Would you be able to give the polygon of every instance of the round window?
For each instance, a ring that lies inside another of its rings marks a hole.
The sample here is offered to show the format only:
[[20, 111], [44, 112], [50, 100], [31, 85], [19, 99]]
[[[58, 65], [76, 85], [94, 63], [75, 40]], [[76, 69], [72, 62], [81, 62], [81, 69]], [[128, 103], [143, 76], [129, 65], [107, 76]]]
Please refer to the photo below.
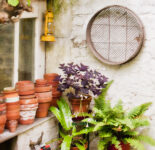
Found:
[[144, 31], [142, 23], [138, 17], [132, 11], [127, 8], [121, 6], [115, 5], [111, 6], [109, 6], [99, 11], [93, 16], [88, 24], [87, 29], [86, 38], [87, 36], [87, 43], [90, 48], [96, 57], [102, 61], [103, 62], [108, 64], [115, 65], [122, 64], [130, 60], [136, 56], [140, 50], [142, 46], [144, 38]]

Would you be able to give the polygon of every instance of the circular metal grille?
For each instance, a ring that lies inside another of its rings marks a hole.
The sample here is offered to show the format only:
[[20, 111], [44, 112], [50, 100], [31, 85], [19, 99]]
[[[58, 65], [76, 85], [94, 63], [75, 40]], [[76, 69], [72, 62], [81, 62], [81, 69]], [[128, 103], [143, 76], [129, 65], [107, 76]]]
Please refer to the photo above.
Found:
[[99, 11], [93, 16], [88, 24], [87, 29], [87, 43], [88, 45], [95, 55], [98, 58], [103, 62], [109, 64], [115, 65], [124, 63], [130, 60], [137, 55], [140, 50], [141, 49], [144, 38], [144, 33], [143, 26], [139, 18], [130, 10], [124, 7], [116, 5], [112, 5], [114, 6], [109, 6]]

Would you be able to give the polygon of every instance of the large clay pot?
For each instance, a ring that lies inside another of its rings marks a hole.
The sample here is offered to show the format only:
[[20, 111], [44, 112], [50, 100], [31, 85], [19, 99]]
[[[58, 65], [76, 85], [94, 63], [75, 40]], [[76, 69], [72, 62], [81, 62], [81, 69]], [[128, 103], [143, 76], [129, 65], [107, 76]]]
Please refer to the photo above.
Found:
[[47, 85], [47, 80], [41, 79], [37, 79], [36, 82], [36, 86], [41, 86], [39, 85], [43, 86]]
[[18, 125], [18, 121], [16, 120], [8, 120], [6, 124], [6, 126], [9, 130], [11, 132], [15, 132]]
[[89, 111], [89, 107], [92, 97], [90, 96], [88, 96], [88, 98], [83, 100], [79, 99], [73, 99], [75, 98], [71, 99], [70, 100], [72, 107], [72, 112], [73, 114], [76, 113], [88, 112]]
[[[128, 144], [121, 143], [121, 146], [122, 150], [130, 150], [130, 145]], [[114, 145], [110, 145], [108, 148], [108, 150], [118, 150], [117, 147], [116, 149]]]
[[47, 117], [48, 113], [48, 110], [50, 106], [50, 102], [46, 102], [48, 103], [40, 103], [38, 109], [37, 110], [36, 117], [39, 118]]

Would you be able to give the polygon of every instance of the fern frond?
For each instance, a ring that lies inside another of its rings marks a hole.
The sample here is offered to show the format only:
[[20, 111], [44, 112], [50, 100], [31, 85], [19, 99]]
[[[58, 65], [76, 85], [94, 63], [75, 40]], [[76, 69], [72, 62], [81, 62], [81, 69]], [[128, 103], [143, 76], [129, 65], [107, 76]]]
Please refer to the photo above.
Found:
[[75, 143], [75, 144], [79, 150], [85, 150], [85, 145], [82, 145], [78, 143]]
[[131, 119], [134, 127], [135, 129], [139, 127], [148, 126], [150, 125], [149, 121], [145, 119], [137, 118], [135, 119]]
[[149, 106], [153, 103], [149, 102], [147, 103], [145, 103], [132, 109], [128, 114], [128, 117], [131, 118], [139, 117], [139, 116], [143, 115], [146, 110], [148, 110]]
[[115, 146], [118, 150], [122, 150], [121, 146], [120, 145], [120, 141], [116, 139], [118, 138], [114, 136], [113, 136], [111, 140], [111, 142], [114, 146], [115, 144]]
[[155, 140], [152, 138], [148, 136], [144, 135], [140, 135], [136, 137], [138, 138], [137, 139], [143, 142], [145, 142], [153, 146], [155, 146]]
[[144, 146], [139, 140], [130, 138], [125, 138], [124, 140], [125, 142], [130, 144], [131, 146], [137, 150], [145, 150]]

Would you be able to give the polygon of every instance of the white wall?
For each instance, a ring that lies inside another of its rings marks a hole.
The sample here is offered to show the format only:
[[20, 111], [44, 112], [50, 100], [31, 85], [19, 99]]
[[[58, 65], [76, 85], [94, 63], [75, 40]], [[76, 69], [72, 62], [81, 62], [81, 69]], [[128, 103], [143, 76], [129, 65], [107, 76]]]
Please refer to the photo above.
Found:
[[[114, 104], [118, 99], [122, 99], [124, 103], [126, 109], [132, 108], [133, 106], [138, 105], [142, 103], [150, 101], [154, 102], [155, 99], [155, 45], [154, 47], [155, 39], [155, 0], [78, 0], [73, 7], [69, 7], [67, 10], [62, 12], [59, 17], [55, 17], [55, 28], [56, 42], [48, 45], [47, 60], [47, 72], [59, 72], [58, 67], [60, 63], [72, 62], [83, 63], [88, 65], [93, 68], [96, 68], [103, 73], [109, 78], [114, 80], [114, 82], [110, 89], [108, 93], [108, 96]], [[90, 50], [87, 46], [86, 41], [86, 30], [87, 24], [93, 14], [97, 11], [109, 5], [113, 5], [114, 4], [125, 6], [132, 10], [139, 16], [143, 23], [145, 30], [145, 39], [143, 47], [140, 52], [138, 56], [131, 61], [123, 65], [113, 66], [107, 65], [101, 62], [93, 56]], [[151, 125], [148, 132], [151, 136], [155, 138], [155, 127], [154, 129], [155, 121], [155, 102], [153, 104], [147, 114], [151, 117]], [[153, 150], [155, 149], [147, 146], [146, 150]]]

